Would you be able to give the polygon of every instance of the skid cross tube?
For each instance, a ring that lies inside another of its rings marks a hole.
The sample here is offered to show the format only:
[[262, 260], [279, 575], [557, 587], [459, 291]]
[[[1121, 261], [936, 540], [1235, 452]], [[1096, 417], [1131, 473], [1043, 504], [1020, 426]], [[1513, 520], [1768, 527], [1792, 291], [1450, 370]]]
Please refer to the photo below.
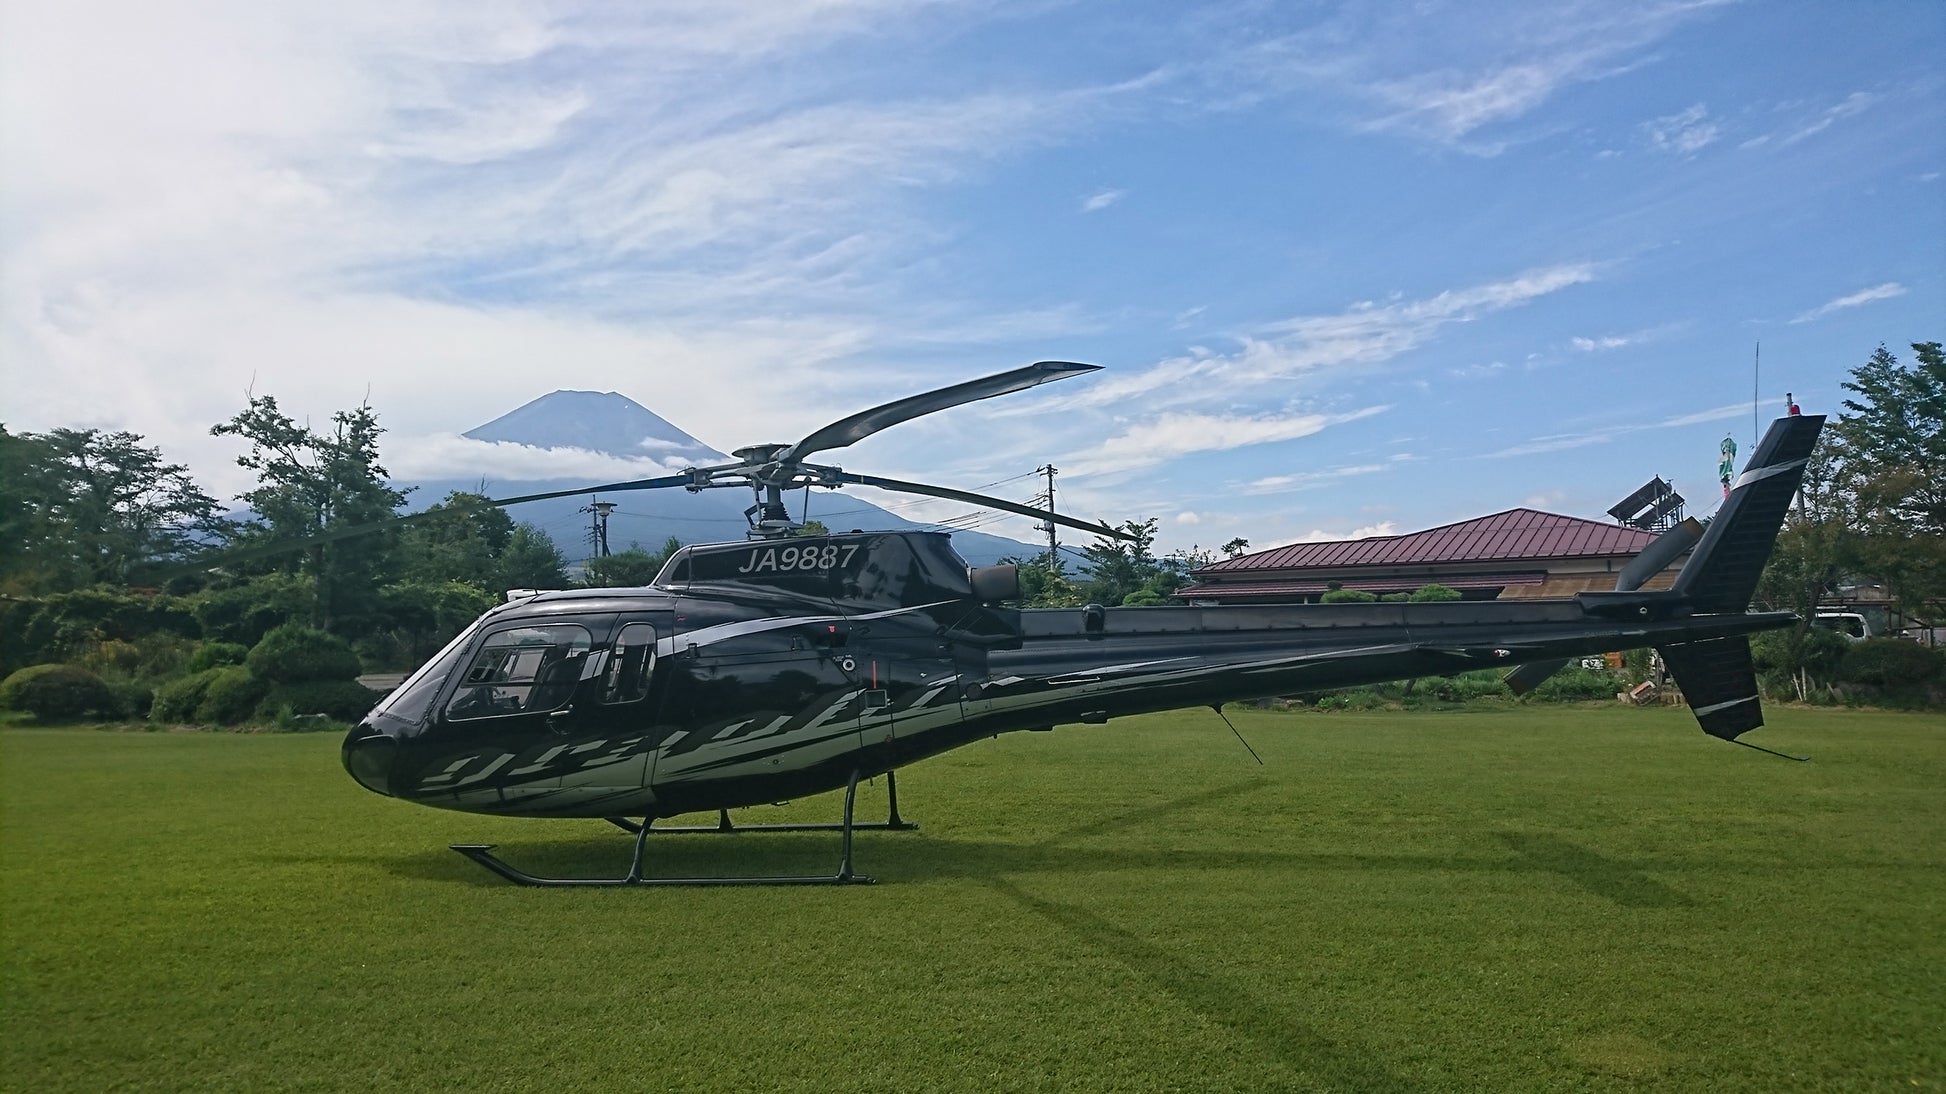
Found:
[[[757, 830], [840, 830], [842, 852], [837, 872], [829, 875], [792, 875], [741, 877], [645, 878], [643, 869], [648, 836], [653, 832], [672, 833], [683, 829], [652, 829], [649, 818], [634, 827], [636, 837], [633, 858], [627, 875], [620, 878], [556, 878], [527, 874], [490, 853], [495, 845], [454, 844], [451, 849], [515, 884], [545, 887], [673, 887], [874, 884], [873, 877], [856, 873], [853, 868], [853, 831], [860, 827], [891, 827], [894, 821], [864, 825], [854, 825], [855, 797], [860, 774], [854, 770], [847, 783], [842, 824], [835, 825], [777, 826], [756, 826]], [[710, 832], [740, 829], [703, 827], [692, 831]], [[917, 827], [899, 822], [905, 828]]]

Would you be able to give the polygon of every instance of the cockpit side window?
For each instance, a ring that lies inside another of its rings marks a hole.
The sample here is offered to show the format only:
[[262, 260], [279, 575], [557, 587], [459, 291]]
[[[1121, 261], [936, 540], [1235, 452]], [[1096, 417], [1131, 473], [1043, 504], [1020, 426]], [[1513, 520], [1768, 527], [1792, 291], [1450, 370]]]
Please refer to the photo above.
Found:
[[656, 656], [656, 633], [652, 625], [638, 622], [625, 625], [615, 639], [604, 677], [603, 703], [614, 704], [637, 702], [647, 696]]
[[513, 628], [490, 634], [465, 669], [459, 687], [447, 707], [448, 717], [457, 720], [554, 710], [566, 705], [572, 698], [585, 669], [592, 667], [588, 659], [592, 644], [589, 630], [577, 624], [548, 624]]

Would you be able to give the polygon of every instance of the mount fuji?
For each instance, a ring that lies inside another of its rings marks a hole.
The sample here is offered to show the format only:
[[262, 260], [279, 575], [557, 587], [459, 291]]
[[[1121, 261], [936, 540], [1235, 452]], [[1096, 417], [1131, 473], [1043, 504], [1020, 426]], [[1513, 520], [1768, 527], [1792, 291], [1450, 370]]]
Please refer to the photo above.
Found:
[[[423, 508], [458, 490], [504, 497], [569, 489], [578, 485], [643, 478], [691, 466], [724, 463], [733, 460], [620, 393], [559, 390], [541, 397], [461, 435], [471, 441], [533, 449], [535, 466], [559, 465], [555, 457], [568, 454], [588, 463], [654, 460], [662, 470], [647, 465], [566, 477], [437, 479], [395, 484], [414, 487], [408, 507]], [[722, 489], [692, 493], [678, 488], [614, 493], [601, 498], [617, 504], [609, 519], [609, 545], [618, 552], [635, 543], [654, 551], [672, 536], [686, 544], [742, 540], [748, 527], [743, 511], [753, 500], [748, 490]], [[510, 506], [509, 515], [542, 528], [572, 562], [593, 554], [588, 494]], [[807, 515], [835, 531], [933, 529], [940, 526], [909, 520], [841, 491], [812, 491]], [[954, 531], [953, 545], [972, 565], [988, 565], [1005, 556], [1034, 557], [1046, 547], [974, 531]], [[801, 492], [789, 497], [793, 513], [805, 513], [806, 498]]]

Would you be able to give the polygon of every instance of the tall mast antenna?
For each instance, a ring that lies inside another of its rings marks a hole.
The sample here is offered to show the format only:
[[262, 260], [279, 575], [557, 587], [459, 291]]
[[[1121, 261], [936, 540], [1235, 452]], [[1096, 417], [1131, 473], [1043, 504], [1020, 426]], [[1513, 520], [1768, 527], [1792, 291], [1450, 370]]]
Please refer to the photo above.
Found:
[[1760, 367], [1761, 344], [1759, 340], [1756, 344], [1753, 362], [1753, 446], [1757, 443], [1760, 436]]

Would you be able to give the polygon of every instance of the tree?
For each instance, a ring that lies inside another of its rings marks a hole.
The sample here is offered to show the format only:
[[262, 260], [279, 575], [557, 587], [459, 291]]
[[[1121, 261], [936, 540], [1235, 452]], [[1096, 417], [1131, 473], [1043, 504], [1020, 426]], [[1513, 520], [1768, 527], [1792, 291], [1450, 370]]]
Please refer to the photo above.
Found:
[[142, 444], [140, 434], [59, 428], [47, 434], [10, 434], [0, 426], [0, 544], [4, 544], [0, 575], [26, 590], [69, 589], [90, 584], [124, 582], [134, 564], [180, 558], [220, 532], [216, 501], [196, 486], [183, 465], [164, 462], [159, 449]]
[[399, 542], [397, 575], [404, 581], [461, 581], [489, 590], [499, 583], [499, 561], [510, 544], [515, 523], [505, 510], [488, 504], [489, 499], [481, 494], [455, 491], [425, 511], [431, 515], [403, 529]]
[[558, 547], [541, 529], [530, 523], [523, 522], [514, 525], [505, 548], [498, 559], [498, 585], [488, 591], [502, 591], [516, 588], [555, 589], [567, 587], [566, 561]]
[[1118, 526], [1132, 538], [1118, 539], [1102, 536], [1082, 549], [1087, 560], [1088, 580], [1082, 589], [1086, 602], [1107, 605], [1121, 605], [1126, 597], [1144, 588], [1157, 573], [1158, 561], [1151, 552], [1157, 532], [1158, 518], [1150, 518], [1141, 521], [1129, 520]]
[[1946, 600], [1946, 355], [1939, 342], [1914, 343], [1915, 365], [1906, 368], [1882, 344], [1843, 386], [1858, 398], [1847, 398], [1837, 428], [1855, 507], [1850, 519], [1857, 532], [1855, 557], [1860, 569], [1879, 578], [1910, 613]]
[[246, 410], [211, 429], [212, 435], [235, 435], [252, 446], [236, 462], [259, 475], [259, 486], [238, 496], [256, 512], [243, 539], [310, 541], [301, 553], [293, 552], [281, 568], [307, 571], [317, 579], [311, 624], [328, 629], [370, 610], [372, 592], [383, 582], [392, 535], [381, 534], [318, 542], [316, 536], [382, 522], [404, 501], [405, 494], [388, 486], [388, 472], [378, 461], [377, 439], [383, 430], [369, 404], [332, 414], [333, 430], [324, 434], [299, 425], [281, 412], [273, 396], [251, 396]]
[[586, 564], [590, 586], [600, 587], [628, 587], [648, 585], [652, 582], [672, 555], [684, 545], [678, 538], [670, 536], [659, 551], [652, 553], [632, 542], [628, 550], [589, 560]]
[[548, 537], [532, 524], [516, 523], [506, 511], [490, 504], [486, 495], [456, 491], [426, 511], [437, 515], [404, 528], [396, 554], [398, 578], [406, 582], [438, 583], [452, 581], [464, 582], [496, 596], [514, 588], [565, 588], [568, 583], [563, 555]]
[[1064, 569], [1049, 566], [1046, 554], [1029, 559], [1008, 556], [998, 559], [999, 564], [1012, 564], [1016, 566], [1020, 589], [1019, 603], [1023, 607], [1039, 608], [1048, 607], [1078, 607], [1086, 603], [1081, 590], [1066, 573]]

